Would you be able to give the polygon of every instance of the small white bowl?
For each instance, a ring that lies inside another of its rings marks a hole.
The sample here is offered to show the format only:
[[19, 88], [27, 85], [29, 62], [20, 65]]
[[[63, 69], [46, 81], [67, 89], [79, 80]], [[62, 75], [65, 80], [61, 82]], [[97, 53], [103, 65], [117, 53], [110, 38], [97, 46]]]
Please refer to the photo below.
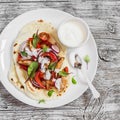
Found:
[[[58, 36], [61, 43], [67, 47], [73, 48], [76, 47], [80, 47], [86, 43], [89, 39], [89, 33], [90, 35], [88, 24], [83, 20], [79, 18], [76, 18], [76, 17], [72, 19], [69, 19], [60, 24], [59, 28], [58, 29]], [[72, 40], [74, 39], [75, 41]]]

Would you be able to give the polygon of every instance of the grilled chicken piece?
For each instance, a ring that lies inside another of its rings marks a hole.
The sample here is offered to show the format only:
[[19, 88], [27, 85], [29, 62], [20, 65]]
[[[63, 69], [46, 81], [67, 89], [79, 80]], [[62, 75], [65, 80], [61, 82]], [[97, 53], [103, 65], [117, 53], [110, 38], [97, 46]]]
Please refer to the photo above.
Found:
[[30, 65], [32, 61], [30, 60], [21, 60], [17, 62], [22, 65], [29, 66]]
[[61, 82], [62, 82], [61, 87], [60, 85], [61, 90], [65, 89], [67, 85], [67, 81], [66, 77], [62, 77]]
[[61, 57], [56, 66], [56, 69], [61, 69], [63, 62], [65, 58], [63, 57]]
[[52, 88], [53, 87], [55, 83], [52, 81], [51, 80], [47, 80], [46, 83], [46, 87], [48, 90]]
[[33, 47], [31, 40], [28, 44], [28, 46], [31, 52], [32, 51], [36, 49]]

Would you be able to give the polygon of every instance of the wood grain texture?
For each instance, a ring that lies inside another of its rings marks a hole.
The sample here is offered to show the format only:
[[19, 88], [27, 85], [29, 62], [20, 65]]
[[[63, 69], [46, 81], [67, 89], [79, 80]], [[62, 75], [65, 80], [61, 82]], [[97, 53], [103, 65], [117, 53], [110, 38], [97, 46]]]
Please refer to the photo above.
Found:
[[58, 108], [52, 109], [42, 109], [29, 106], [24, 104], [17, 100], [8, 93], [0, 82], [0, 120], [41, 120], [76, 120], [119, 120], [120, 118], [120, 1], [118, 0], [60, 0], [33, 0], [0, 0], [0, 33], [7, 24], [17, 16], [27, 11], [40, 8], [54, 8], [65, 11], [75, 16], [83, 18], [88, 24], [92, 32], [97, 44], [99, 56], [99, 60], [98, 69], [95, 78], [93, 82], [94, 85], [101, 94], [100, 100], [94, 100], [91, 93], [89, 89], [78, 99], [64, 106]]

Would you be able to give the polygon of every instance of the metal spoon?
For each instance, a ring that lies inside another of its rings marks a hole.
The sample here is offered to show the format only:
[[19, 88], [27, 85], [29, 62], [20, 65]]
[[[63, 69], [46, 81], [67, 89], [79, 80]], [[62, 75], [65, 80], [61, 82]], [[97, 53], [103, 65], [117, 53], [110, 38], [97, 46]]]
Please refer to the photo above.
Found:
[[[79, 55], [77, 54], [75, 54], [75, 59], [74, 66], [72, 67], [79, 69], [80, 70], [79, 73], [81, 71], [83, 76], [87, 83], [94, 97], [95, 98], [99, 98], [100, 96], [100, 94], [93, 85], [91, 81], [89, 79], [87, 75], [86, 70], [83, 66], [82, 68], [82, 61]], [[72, 63], [72, 65], [73, 65], [73, 64]]]

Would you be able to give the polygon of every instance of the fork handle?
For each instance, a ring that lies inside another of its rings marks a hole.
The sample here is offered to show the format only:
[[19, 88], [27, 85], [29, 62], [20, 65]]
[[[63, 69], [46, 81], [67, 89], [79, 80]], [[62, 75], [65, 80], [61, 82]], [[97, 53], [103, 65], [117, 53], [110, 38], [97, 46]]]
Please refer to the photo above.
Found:
[[93, 85], [91, 81], [87, 78], [86, 79], [86, 80], [91, 91], [94, 97], [95, 98], [99, 98], [100, 96], [100, 94]]
[[87, 76], [86, 70], [81, 69], [81, 70], [78, 71], [82, 72], [83, 77], [86, 81], [94, 97], [95, 98], [99, 98], [100, 96], [100, 94], [93, 85], [89, 78]]

